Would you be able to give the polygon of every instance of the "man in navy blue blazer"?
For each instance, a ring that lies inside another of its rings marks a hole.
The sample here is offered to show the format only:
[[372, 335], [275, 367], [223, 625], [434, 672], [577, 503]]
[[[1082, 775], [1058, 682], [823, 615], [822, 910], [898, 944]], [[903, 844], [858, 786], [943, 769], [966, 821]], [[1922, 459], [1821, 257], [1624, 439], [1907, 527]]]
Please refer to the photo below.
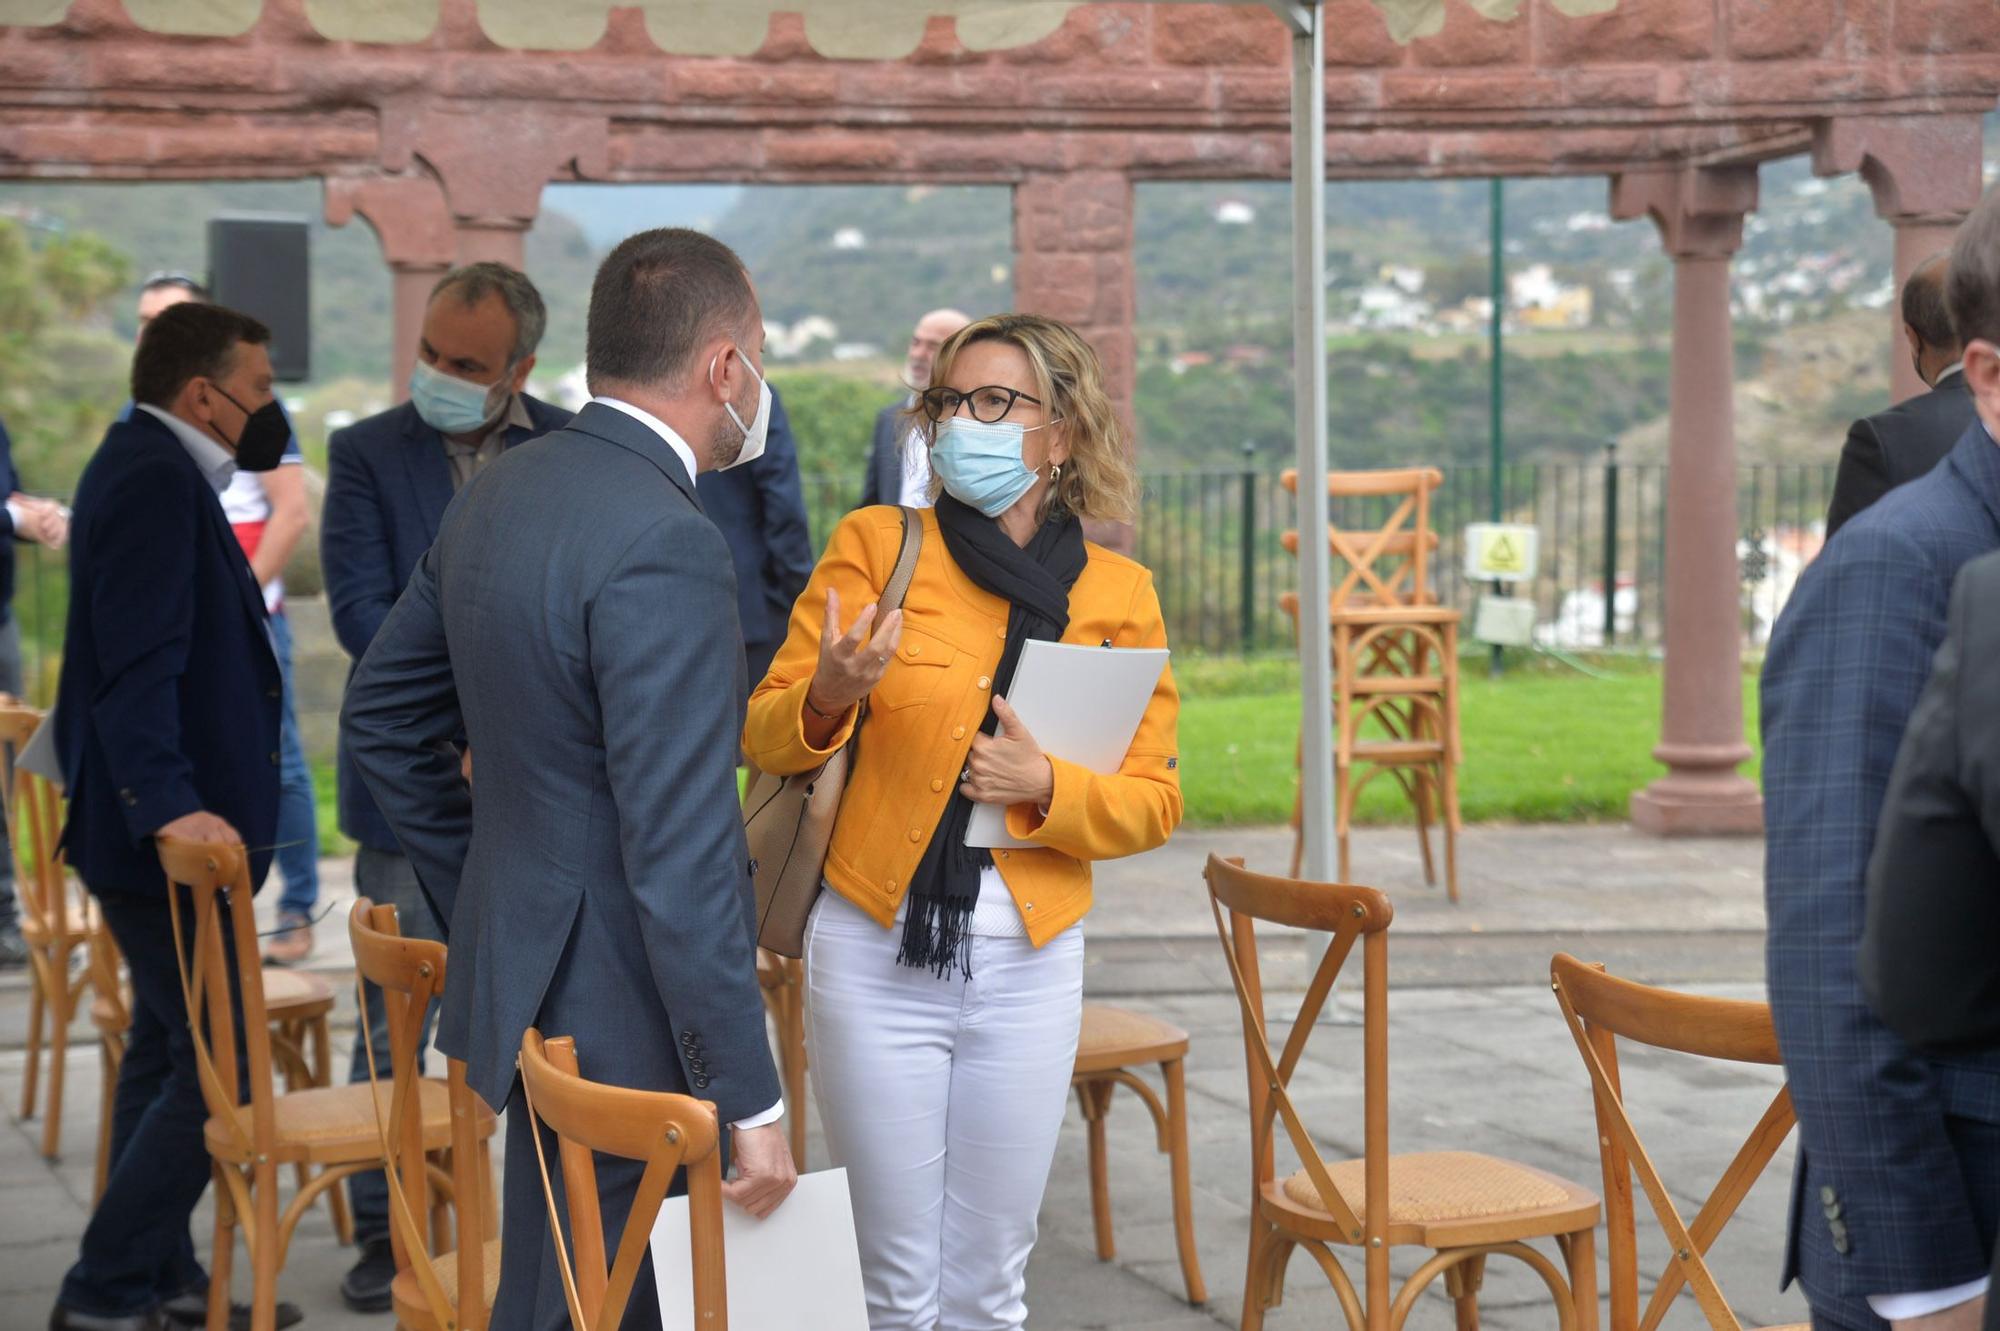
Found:
[[736, 580], [737, 606], [744, 644], [747, 678], [752, 689], [762, 679], [785, 637], [792, 606], [809, 581], [815, 563], [801, 483], [797, 445], [779, 396], [774, 389], [765, 452], [751, 463], [724, 471], [707, 471], [696, 479], [702, 507], [729, 545]]
[[[448, 272], [433, 289], [423, 323], [409, 401], [332, 433], [329, 443], [329, 474], [321, 518], [322, 573], [336, 637], [354, 662], [360, 660], [430, 544], [456, 491], [501, 452], [567, 423], [570, 414], [523, 392], [546, 321], [544, 302], [526, 275], [498, 263], [479, 263]], [[444, 936], [389, 825], [358, 775], [342, 733], [338, 773], [340, 827], [358, 843], [355, 869], [356, 892], [380, 904], [394, 904], [405, 935], [436, 939]], [[358, 1311], [387, 1311], [395, 1268], [390, 1242], [387, 1188], [379, 1170], [353, 1176], [350, 1182], [355, 1238], [362, 1255], [341, 1283], [343, 1301]], [[367, 994], [377, 1077], [391, 1076], [386, 1009], [372, 986]], [[350, 1081], [368, 1080], [367, 1040], [357, 1031], [350, 1063]]]
[[1769, 995], [1800, 1130], [1785, 1278], [1802, 1283], [1818, 1326], [1870, 1331], [1883, 1325], [1951, 1331], [1979, 1325], [2000, 1214], [2000, 1054], [1927, 1057], [1892, 1032], [1869, 1010], [1856, 960], [1865, 916], [1865, 874], [1897, 749], [1945, 632], [1949, 594], [1960, 566], [2000, 544], [2000, 193], [1991, 191], [1961, 230], [1952, 254], [1947, 290], [1953, 321], [1966, 343], [1965, 373], [1980, 415], [1936, 469], [1886, 495], [1843, 526], [1801, 578], [1772, 636], [1762, 680]]
[[109, 1179], [50, 1318], [53, 1331], [142, 1331], [199, 1312], [206, 1276], [195, 1257], [189, 1219], [211, 1176], [203, 1135], [206, 1116], [178, 974], [166, 881], [153, 847], [155, 836], [248, 845], [253, 883], [261, 884], [270, 864], [278, 810], [282, 681], [260, 589], [217, 499], [239, 465], [253, 470], [276, 465], [288, 432], [273, 398], [268, 330], [255, 320], [213, 305], [187, 302], [159, 315], [141, 336], [132, 369], [133, 415], [112, 427], [80, 479], [72, 538], [71, 589], [55, 734], [70, 803], [64, 847], [129, 963], [134, 1013], [116, 1094]]

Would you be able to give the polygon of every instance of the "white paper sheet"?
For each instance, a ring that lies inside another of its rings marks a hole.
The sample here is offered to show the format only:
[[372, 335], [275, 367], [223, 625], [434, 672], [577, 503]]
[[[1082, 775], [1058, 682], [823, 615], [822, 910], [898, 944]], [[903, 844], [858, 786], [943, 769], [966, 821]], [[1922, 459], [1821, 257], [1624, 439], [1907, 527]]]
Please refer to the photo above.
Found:
[[[869, 1331], [846, 1172], [836, 1169], [801, 1175], [794, 1191], [770, 1218], [760, 1221], [726, 1200], [722, 1206], [730, 1331]], [[650, 1238], [664, 1331], [697, 1331], [693, 1315], [689, 1212], [686, 1197], [669, 1197], [663, 1204]]]
[[[1044, 752], [1099, 773], [1113, 773], [1121, 766], [1170, 655], [1167, 649], [1124, 649], [1030, 640], [1024, 646], [1007, 700]], [[1016, 848], [1031, 845], [1006, 833], [1004, 806], [980, 804], [973, 809], [964, 843], [971, 847]]]

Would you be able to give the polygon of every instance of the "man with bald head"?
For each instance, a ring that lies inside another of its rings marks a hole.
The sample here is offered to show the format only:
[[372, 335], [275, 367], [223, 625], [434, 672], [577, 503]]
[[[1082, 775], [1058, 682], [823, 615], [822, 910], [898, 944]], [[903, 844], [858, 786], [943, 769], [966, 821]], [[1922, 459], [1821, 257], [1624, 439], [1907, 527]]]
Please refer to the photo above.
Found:
[[1917, 373], [1930, 389], [1879, 414], [1854, 421], [1841, 454], [1827, 518], [1827, 538], [1831, 538], [1842, 524], [1895, 487], [1928, 473], [1951, 449], [1976, 418], [1973, 400], [1962, 367], [1962, 339], [1954, 328], [1945, 293], [1950, 255], [1941, 252], [1920, 264], [1906, 280], [1900, 300], [1904, 332]]
[[971, 322], [969, 315], [947, 307], [925, 314], [917, 323], [907, 350], [904, 376], [909, 392], [877, 413], [870, 464], [858, 505], [899, 504], [916, 507], [930, 507], [931, 473], [926, 449], [906, 414], [916, 395], [929, 386], [932, 364], [943, 343]]

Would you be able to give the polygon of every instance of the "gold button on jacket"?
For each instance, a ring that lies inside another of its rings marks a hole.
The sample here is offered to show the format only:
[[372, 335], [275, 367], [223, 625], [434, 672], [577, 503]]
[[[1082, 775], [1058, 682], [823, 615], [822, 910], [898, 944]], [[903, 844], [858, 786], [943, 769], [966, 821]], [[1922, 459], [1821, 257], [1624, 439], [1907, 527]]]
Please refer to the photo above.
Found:
[[[992, 701], [991, 683], [1003, 650], [1009, 603], [975, 585], [952, 561], [930, 510], [923, 511], [924, 543], [908, 595], [901, 644], [873, 694], [855, 767], [849, 777], [825, 866], [828, 884], [888, 928], [955, 785], [932, 779], [937, 771], [960, 772]], [[1164, 671], [1120, 771], [1102, 775], [1051, 756], [1055, 791], [1046, 818], [1031, 804], [1008, 809], [1008, 831], [1036, 847], [995, 861], [1037, 948], [1083, 917], [1091, 904], [1091, 861], [1132, 855], [1164, 844], [1182, 817], [1182, 802], [1176, 769], [1178, 696], [1170, 669]], [[834, 587], [848, 621], [879, 597], [896, 559], [902, 536], [901, 513], [893, 506], [857, 510], [841, 522], [791, 617], [786, 641], [751, 698], [742, 746], [759, 769], [782, 776], [811, 769], [849, 738], [856, 714], [851, 709], [826, 750], [814, 750], [804, 738], [804, 701], [817, 664], [826, 590]], [[1071, 595], [1067, 643], [1124, 647], [1166, 647], [1163, 619], [1150, 573], [1142, 565], [1093, 544]], [[920, 827], [914, 839], [883, 832]]]

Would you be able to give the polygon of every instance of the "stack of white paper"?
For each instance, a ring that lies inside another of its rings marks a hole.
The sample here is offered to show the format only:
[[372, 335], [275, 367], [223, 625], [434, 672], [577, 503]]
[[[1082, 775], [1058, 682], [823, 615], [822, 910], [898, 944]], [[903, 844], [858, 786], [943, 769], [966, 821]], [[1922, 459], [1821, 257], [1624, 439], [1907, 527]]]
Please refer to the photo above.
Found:
[[[838, 1169], [802, 1175], [791, 1195], [769, 1218], [759, 1221], [731, 1203], [722, 1205], [730, 1331], [869, 1331], [847, 1177]], [[664, 1331], [697, 1331], [693, 1315], [689, 1208], [685, 1196], [664, 1201], [650, 1238]]]

